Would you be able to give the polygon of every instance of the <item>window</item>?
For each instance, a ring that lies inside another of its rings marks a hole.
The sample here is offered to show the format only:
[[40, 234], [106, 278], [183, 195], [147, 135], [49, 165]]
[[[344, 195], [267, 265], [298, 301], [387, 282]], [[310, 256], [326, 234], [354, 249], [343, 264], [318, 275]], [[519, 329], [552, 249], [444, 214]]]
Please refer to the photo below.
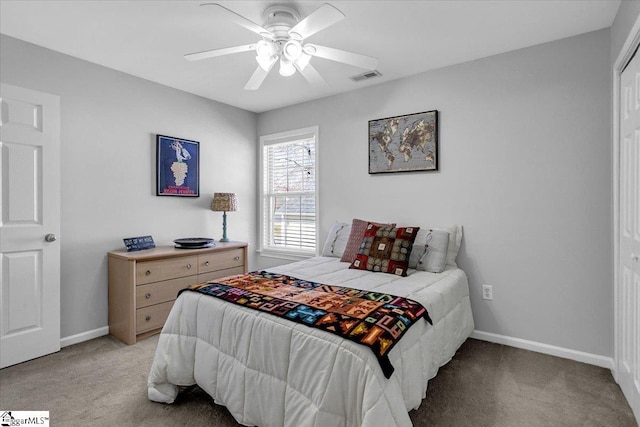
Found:
[[264, 136], [260, 139], [262, 147], [262, 183], [261, 187], [262, 231], [261, 249], [264, 254], [300, 256], [312, 256], [316, 254], [317, 238], [317, 158], [316, 154], [317, 142], [317, 127]]

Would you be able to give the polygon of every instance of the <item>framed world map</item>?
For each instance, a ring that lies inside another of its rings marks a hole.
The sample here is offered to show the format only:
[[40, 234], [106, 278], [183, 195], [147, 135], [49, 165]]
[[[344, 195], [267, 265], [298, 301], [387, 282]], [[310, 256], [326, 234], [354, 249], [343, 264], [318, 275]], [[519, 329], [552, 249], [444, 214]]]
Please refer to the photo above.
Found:
[[369, 174], [400, 172], [425, 171], [438, 171], [438, 114], [437, 110], [373, 120], [368, 121], [369, 141]]

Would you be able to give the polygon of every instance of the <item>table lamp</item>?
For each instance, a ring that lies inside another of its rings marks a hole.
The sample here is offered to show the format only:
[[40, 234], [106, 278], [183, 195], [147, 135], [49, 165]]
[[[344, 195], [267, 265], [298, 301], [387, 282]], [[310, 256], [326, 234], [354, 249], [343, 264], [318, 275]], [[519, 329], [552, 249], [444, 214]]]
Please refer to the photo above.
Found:
[[223, 211], [223, 237], [218, 241], [223, 242], [228, 242], [229, 240], [227, 236], [226, 212], [235, 211], [237, 210], [237, 198], [235, 193], [214, 193], [213, 200], [211, 204], [211, 211]]

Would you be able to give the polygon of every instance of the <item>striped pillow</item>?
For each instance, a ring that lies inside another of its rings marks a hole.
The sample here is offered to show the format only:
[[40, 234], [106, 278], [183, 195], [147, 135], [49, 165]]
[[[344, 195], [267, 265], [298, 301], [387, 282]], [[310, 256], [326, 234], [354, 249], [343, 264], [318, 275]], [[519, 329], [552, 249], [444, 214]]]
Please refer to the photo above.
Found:
[[365, 232], [369, 223], [373, 224], [379, 227], [395, 227], [396, 223], [388, 224], [378, 223], [357, 219], [353, 219], [352, 222], [351, 232], [347, 243], [340, 261], [352, 263], [356, 256], [360, 247]]

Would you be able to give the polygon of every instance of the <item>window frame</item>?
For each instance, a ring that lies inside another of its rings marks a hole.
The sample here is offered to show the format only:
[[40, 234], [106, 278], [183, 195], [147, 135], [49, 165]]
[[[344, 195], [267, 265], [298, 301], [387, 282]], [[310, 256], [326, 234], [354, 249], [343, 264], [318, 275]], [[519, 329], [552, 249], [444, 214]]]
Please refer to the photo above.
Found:
[[[259, 153], [259, 171], [258, 212], [259, 234], [258, 239], [259, 243], [257, 252], [262, 256], [294, 260], [304, 259], [319, 255], [319, 245], [319, 139], [319, 127], [317, 126], [303, 128], [260, 136]], [[315, 202], [315, 247], [313, 250], [293, 249], [292, 248], [282, 249], [269, 246], [265, 240], [265, 231], [268, 225], [265, 220], [267, 216], [266, 196], [265, 189], [265, 164], [264, 166], [265, 147], [271, 145], [290, 142], [309, 138], [314, 138], [315, 150], [314, 162], [315, 168], [315, 190], [314, 194]]]

